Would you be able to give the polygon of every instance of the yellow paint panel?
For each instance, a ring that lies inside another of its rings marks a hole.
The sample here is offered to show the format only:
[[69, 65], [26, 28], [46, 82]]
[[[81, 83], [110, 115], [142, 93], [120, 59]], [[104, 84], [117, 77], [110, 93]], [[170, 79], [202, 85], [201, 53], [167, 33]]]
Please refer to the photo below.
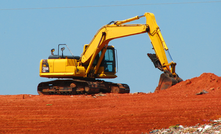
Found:
[[65, 68], [67, 63], [67, 59], [56, 59], [58, 60], [54, 60], [54, 71], [55, 73], [60, 72], [65, 72]]

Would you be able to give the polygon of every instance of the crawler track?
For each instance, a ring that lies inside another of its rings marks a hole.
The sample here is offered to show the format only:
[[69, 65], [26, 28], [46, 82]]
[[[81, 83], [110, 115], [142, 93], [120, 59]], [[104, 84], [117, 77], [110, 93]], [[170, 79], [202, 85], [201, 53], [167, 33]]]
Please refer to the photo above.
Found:
[[129, 93], [130, 91], [129, 86], [126, 84], [121, 84], [117, 83], [107, 82], [100, 80], [84, 80], [75, 79], [71, 80], [56, 80], [47, 82], [43, 82], [38, 85], [38, 89], [37, 90], [40, 95], [44, 94], [45, 95], [67, 95], [86, 94], [93, 94], [102, 92], [105, 93]]

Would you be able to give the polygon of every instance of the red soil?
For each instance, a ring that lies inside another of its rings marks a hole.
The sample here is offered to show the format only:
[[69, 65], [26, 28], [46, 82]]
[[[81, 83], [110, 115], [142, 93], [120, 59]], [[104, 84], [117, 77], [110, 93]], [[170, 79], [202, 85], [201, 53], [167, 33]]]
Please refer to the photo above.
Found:
[[[210, 119], [217, 119], [221, 117], [221, 78], [211, 73], [204, 73], [200, 76], [181, 82], [170, 88], [157, 93], [121, 94], [106, 94], [106, 96], [77, 95], [73, 96], [56, 96], [22, 95], [0, 95], [0, 133], [132, 133], [130, 134], [139, 133], [137, 134], [148, 132], [154, 129], [167, 128], [172, 125], [180, 124], [184, 126], [194, 125], [198, 123], [204, 124], [209, 122]], [[196, 95], [204, 90], [209, 93], [198, 95]]]

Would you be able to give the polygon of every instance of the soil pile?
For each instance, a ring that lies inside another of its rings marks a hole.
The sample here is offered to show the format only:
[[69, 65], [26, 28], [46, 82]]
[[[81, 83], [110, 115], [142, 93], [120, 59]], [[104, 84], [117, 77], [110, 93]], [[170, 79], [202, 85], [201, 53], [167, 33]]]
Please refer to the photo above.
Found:
[[174, 125], [191, 126], [197, 124], [208, 124], [212, 120], [221, 118], [221, 78], [211, 73], [204, 73], [200, 76], [181, 82], [170, 88], [156, 93], [141, 93], [119, 94], [107, 94], [85, 95], [66, 96], [26, 95], [0, 95], [0, 133], [129, 133], [133, 134], [148, 133], [156, 129], [167, 128]]

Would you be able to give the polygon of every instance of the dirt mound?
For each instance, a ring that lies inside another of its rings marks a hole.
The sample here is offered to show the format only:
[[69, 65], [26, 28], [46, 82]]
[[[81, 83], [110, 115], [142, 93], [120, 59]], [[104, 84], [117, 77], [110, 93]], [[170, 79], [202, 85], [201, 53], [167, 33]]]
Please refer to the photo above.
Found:
[[221, 77], [219, 77], [216, 75], [212, 73], [204, 73], [199, 76], [200, 77], [195, 77], [191, 79], [187, 79], [186, 81], [183, 81], [164, 91], [160, 91], [161, 94], [165, 92], [171, 94], [173, 94], [173, 96], [192, 96], [205, 94], [209, 93], [211, 95], [219, 94], [221, 90]]
[[212, 73], [204, 73], [202, 74], [198, 77], [197, 77], [190, 79], [187, 80], [177, 84], [177, 85], [174, 86], [169, 89], [170, 91], [173, 90], [179, 90], [180, 92], [187, 91], [198, 92], [202, 90], [202, 89], [205, 90], [217, 90], [221, 89], [221, 77], [219, 77], [216, 75]]
[[203, 73], [202, 75], [179, 83], [172, 87], [166, 90], [163, 90], [157, 93], [142, 93], [120, 94], [108, 94], [86, 95], [64, 96], [15, 95], [0, 95], [0, 133], [125, 133], [137, 134], [149, 132], [155, 129], [166, 128], [170, 126], [180, 124], [184, 126], [190, 126], [198, 123], [202, 124], [210, 122], [210, 119], [217, 119], [221, 117], [221, 100], [221, 78], [211, 73]]

